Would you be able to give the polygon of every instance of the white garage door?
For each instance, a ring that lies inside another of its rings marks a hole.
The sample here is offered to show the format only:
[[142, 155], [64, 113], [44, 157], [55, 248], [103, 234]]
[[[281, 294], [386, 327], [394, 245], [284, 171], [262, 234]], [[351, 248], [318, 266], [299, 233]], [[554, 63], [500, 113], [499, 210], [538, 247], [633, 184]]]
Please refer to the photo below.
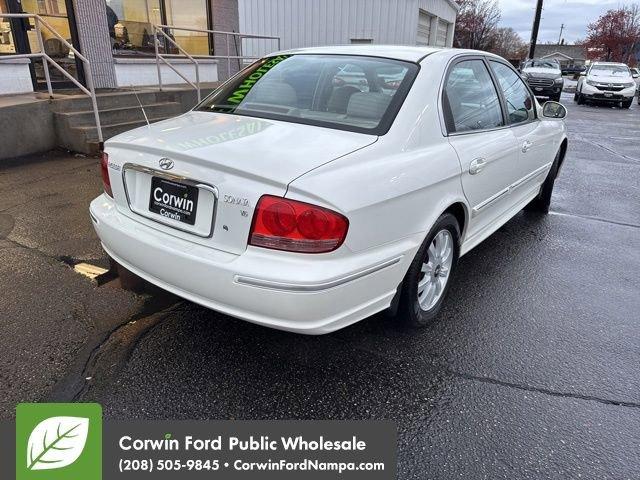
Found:
[[440, 19], [439, 18], [437, 29], [436, 46], [442, 47], [446, 46], [447, 32], [449, 23]]
[[419, 46], [425, 46], [429, 45], [429, 41], [431, 30], [431, 16], [424, 11], [420, 9], [419, 13], [417, 34], [416, 43]]

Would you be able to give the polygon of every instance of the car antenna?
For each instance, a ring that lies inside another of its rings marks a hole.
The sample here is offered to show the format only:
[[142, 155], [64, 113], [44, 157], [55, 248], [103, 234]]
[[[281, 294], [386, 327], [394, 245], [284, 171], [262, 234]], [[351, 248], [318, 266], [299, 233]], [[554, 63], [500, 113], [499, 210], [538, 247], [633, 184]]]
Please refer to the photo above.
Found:
[[139, 97], [135, 88], [131, 85], [132, 90], [138, 102], [143, 114], [148, 127], [150, 127], [150, 123], [147, 116], [146, 112]]

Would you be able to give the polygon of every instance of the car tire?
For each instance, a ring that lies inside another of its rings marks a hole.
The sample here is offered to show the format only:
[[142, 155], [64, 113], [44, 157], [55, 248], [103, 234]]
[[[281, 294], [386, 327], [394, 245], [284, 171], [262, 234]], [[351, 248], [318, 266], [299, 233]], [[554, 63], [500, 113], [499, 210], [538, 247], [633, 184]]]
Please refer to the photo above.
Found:
[[460, 227], [455, 217], [451, 214], [446, 213], [440, 216], [430, 231], [411, 264], [403, 281], [398, 307], [398, 317], [406, 326], [418, 328], [427, 326], [436, 318], [447, 295], [459, 257]]
[[528, 211], [546, 215], [549, 213], [550, 205], [554, 186], [558, 173], [560, 161], [560, 150], [556, 156], [545, 180], [542, 185], [538, 194], [533, 200], [526, 205], [524, 209]]
[[580, 105], [584, 105], [585, 103], [585, 99], [582, 93], [578, 93], [577, 104]]
[[560, 102], [561, 98], [561, 93], [558, 94], [550, 98], [551, 100], [556, 102]]
[[578, 100], [578, 94], [579, 96], [577, 89], [576, 90], [574, 93], [574, 97], [573, 98], [574, 102], [577, 102]]
[[631, 100], [621, 102], [622, 108], [627, 109], [629, 109], [631, 107], [633, 100], [634, 99], [629, 99]]

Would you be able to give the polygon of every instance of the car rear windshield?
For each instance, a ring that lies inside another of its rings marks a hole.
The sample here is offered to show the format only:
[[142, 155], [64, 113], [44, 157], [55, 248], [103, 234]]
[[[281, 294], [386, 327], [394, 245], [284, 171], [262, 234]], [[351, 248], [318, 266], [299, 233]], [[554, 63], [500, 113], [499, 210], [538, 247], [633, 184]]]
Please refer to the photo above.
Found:
[[418, 66], [413, 63], [376, 57], [337, 55], [305, 55], [297, 54], [275, 56], [262, 59], [239, 73], [197, 106], [196, 110], [258, 117], [319, 126], [370, 134], [381, 135], [387, 132], [405, 98], [418, 71]]

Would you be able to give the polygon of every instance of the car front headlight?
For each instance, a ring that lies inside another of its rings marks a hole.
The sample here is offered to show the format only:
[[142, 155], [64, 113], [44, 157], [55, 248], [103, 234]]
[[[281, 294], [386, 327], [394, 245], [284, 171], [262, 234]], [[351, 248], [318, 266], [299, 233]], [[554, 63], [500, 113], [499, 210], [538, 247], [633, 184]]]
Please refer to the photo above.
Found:
[[623, 86], [626, 88], [633, 87], [636, 85], [635, 82], [626, 82], [624, 84], [623, 82]]
[[554, 79], [555, 83], [559, 84], [564, 82], [563, 76], [562, 78], [561, 76]]
[[597, 84], [597, 82], [592, 80], [586, 80], [586, 83], [591, 86], [596, 86]]

